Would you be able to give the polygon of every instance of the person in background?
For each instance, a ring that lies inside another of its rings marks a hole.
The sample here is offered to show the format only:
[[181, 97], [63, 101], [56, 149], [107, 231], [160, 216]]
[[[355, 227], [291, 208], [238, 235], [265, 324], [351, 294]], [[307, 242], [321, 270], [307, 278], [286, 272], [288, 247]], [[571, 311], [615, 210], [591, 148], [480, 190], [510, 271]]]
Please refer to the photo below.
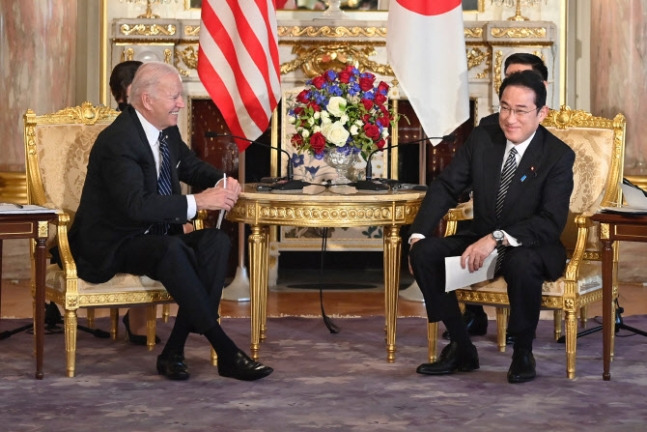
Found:
[[109, 87], [114, 98], [118, 105], [118, 111], [124, 111], [128, 105], [128, 89], [138, 68], [143, 64], [141, 61], [132, 61], [125, 61], [118, 64], [112, 70], [109, 80]]
[[[480, 367], [477, 349], [472, 343], [454, 291], [445, 293], [445, 257], [460, 256], [461, 266], [472, 272], [481, 268], [486, 258], [497, 250], [496, 276], [502, 275], [506, 282], [510, 308], [508, 331], [515, 338], [512, 361], [506, 377], [509, 383], [528, 382], [536, 377], [536, 367], [532, 346], [539, 317], [543, 281], [556, 279], [562, 274], [566, 264], [566, 250], [559, 239], [567, 221], [570, 197], [573, 187], [573, 167], [575, 155], [570, 147], [553, 135], [540, 124], [550, 110], [546, 105], [546, 87], [540, 76], [532, 70], [512, 73], [504, 79], [499, 91], [500, 108], [498, 124], [481, 125], [475, 128], [450, 163], [431, 184], [411, 227], [409, 259], [410, 268], [423, 294], [429, 322], [442, 321], [449, 332], [451, 340], [443, 349], [437, 362], [421, 364], [417, 369], [419, 374], [440, 375], [472, 371]], [[433, 235], [436, 226], [449, 209], [456, 205], [461, 194], [470, 188], [473, 192], [473, 222], [452, 236], [438, 237]]]
[[[548, 75], [548, 70], [542, 59], [534, 54], [526, 53], [514, 53], [507, 57], [504, 63], [504, 73], [506, 77], [513, 73], [531, 69], [541, 76], [544, 83], [547, 87]], [[463, 317], [470, 335], [477, 336], [481, 336], [487, 334], [488, 322], [488, 317], [481, 305], [466, 304]], [[494, 124], [498, 124], [499, 120], [499, 113], [497, 112], [481, 119], [478, 125]], [[513, 337], [508, 334], [506, 338], [508, 345], [513, 343]], [[445, 331], [442, 336], [446, 339], [450, 339], [449, 332]]]
[[[184, 346], [191, 331], [204, 335], [218, 355], [217, 369], [220, 376], [249, 381], [267, 377], [274, 370], [251, 359], [229, 338], [218, 321], [218, 309], [225, 280], [230, 244], [228, 235], [215, 227], [184, 233], [182, 224], [194, 218], [199, 210], [231, 210], [238, 198], [241, 189], [237, 179], [224, 177], [224, 173], [197, 157], [183, 141], [177, 126], [179, 113], [184, 106], [182, 81], [176, 68], [161, 62], [148, 62], [139, 67], [131, 85], [128, 99], [130, 104], [115, 120], [99, 134], [91, 150], [86, 177], [77, 213], [69, 233], [70, 247], [76, 263], [79, 277], [91, 283], [103, 283], [118, 273], [144, 275], [161, 282], [179, 306], [172, 331], [156, 363], [157, 372], [170, 380], [187, 380], [190, 375], [184, 356]], [[203, 191], [195, 194], [183, 195], [180, 181]]]

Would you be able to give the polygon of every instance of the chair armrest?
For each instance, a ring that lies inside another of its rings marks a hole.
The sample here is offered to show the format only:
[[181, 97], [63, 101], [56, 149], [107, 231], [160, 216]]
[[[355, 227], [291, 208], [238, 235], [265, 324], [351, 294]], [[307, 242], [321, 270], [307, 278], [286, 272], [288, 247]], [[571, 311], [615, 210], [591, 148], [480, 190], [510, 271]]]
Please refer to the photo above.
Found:
[[583, 260], [586, 260], [590, 258], [586, 254], [590, 231], [590, 229], [593, 225], [593, 221], [590, 219], [591, 213], [583, 213], [574, 216], [574, 222], [577, 229], [577, 236], [575, 245], [572, 256], [567, 265], [565, 272], [565, 276], [567, 280], [577, 281], [579, 268]]
[[473, 203], [471, 200], [464, 203], [461, 203], [457, 206], [449, 210], [444, 217], [446, 223], [446, 227], [444, 236], [447, 236], [455, 234], [457, 227], [459, 221], [473, 220]]
[[66, 278], [77, 278], [77, 272], [76, 265], [71, 252], [68, 239], [68, 228], [71, 218], [66, 212], [62, 211], [58, 212], [57, 229], [57, 241], [60, 258]]

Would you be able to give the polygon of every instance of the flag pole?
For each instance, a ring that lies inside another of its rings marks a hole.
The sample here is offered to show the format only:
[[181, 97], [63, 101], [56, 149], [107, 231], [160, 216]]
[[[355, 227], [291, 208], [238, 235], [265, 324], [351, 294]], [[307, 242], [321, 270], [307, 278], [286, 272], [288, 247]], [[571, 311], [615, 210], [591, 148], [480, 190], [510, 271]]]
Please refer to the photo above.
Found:
[[[238, 264], [234, 279], [223, 291], [222, 300], [242, 302], [250, 301], [250, 285], [247, 272], [245, 265], [245, 238], [244, 240], [245, 227], [245, 223], [238, 223]], [[241, 187], [244, 187], [245, 175], [245, 152], [239, 152], [239, 171], [238, 176]]]

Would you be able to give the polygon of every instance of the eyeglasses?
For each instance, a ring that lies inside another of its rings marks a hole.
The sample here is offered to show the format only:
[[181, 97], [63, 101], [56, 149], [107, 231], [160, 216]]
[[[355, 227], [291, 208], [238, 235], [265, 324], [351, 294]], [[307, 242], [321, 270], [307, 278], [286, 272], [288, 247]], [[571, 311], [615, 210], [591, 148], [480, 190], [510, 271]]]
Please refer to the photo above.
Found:
[[514, 114], [517, 118], [523, 117], [534, 111], [537, 111], [541, 108], [536, 108], [532, 110], [525, 111], [517, 109], [513, 109], [509, 107], [505, 106], [499, 106], [498, 112], [502, 115], [507, 117], [511, 114]]

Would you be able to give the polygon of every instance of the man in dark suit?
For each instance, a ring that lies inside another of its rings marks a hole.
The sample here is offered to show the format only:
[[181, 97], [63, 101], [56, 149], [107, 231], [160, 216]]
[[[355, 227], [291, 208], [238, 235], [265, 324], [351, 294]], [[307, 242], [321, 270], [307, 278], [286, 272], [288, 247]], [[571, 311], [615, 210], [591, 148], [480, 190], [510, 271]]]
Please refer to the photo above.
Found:
[[[152, 62], [140, 66], [132, 83], [129, 99], [130, 105], [97, 138], [90, 155], [87, 174], [79, 207], [70, 231], [70, 246], [76, 262], [79, 276], [86, 281], [98, 283], [107, 281], [117, 273], [145, 275], [161, 282], [179, 305], [176, 321], [165, 347], [157, 360], [158, 373], [174, 380], [189, 379], [189, 371], [184, 359], [184, 344], [191, 331], [204, 335], [218, 354], [219, 375], [244, 380], [254, 380], [270, 375], [272, 369], [250, 359], [226, 334], [218, 322], [218, 308], [224, 283], [230, 244], [228, 236], [218, 229], [211, 228], [184, 234], [181, 225], [194, 217], [198, 210], [231, 210], [238, 197], [241, 185], [231, 177], [223, 184], [223, 173], [198, 158], [182, 140], [177, 125], [179, 111], [184, 107], [181, 79], [176, 69], [164, 63]], [[180, 181], [204, 190], [198, 194], [182, 195]]]
[[[432, 182], [410, 231], [410, 263], [413, 274], [423, 293], [430, 322], [443, 321], [452, 339], [442, 351], [437, 362], [420, 364], [416, 372], [431, 375], [449, 374], [458, 371], [471, 371], [479, 368], [478, 352], [471, 341], [454, 292], [445, 293], [445, 257], [460, 255], [461, 266], [473, 271], [481, 268], [485, 259], [497, 248], [503, 259], [496, 273], [503, 276], [507, 284], [510, 307], [509, 332], [516, 337], [511, 365], [508, 372], [508, 382], [515, 383], [529, 381], [535, 378], [535, 362], [532, 352], [532, 342], [539, 318], [542, 285], [545, 280], [555, 280], [562, 274], [566, 263], [566, 251], [559, 238], [567, 220], [570, 196], [573, 188], [573, 167], [575, 156], [573, 150], [539, 124], [547, 114], [545, 85], [535, 72], [525, 71], [509, 75], [502, 83], [499, 94], [500, 104], [499, 124], [478, 126], [459, 150], [448, 167]], [[432, 235], [436, 226], [448, 209], [455, 205], [461, 193], [468, 188], [473, 189], [474, 217], [472, 223], [452, 236], [439, 238]]]
[[[547, 87], [548, 75], [548, 70], [542, 59], [534, 54], [526, 53], [513, 53], [505, 59], [504, 66], [504, 73], [506, 77], [513, 73], [531, 69], [541, 76], [544, 83]], [[466, 323], [469, 334], [478, 336], [487, 334], [488, 318], [482, 305], [466, 304], [463, 318]], [[499, 112], [481, 118], [479, 125], [498, 124], [499, 120]], [[507, 334], [507, 344], [512, 343], [514, 338]], [[449, 333], [446, 330], [443, 334], [444, 339], [449, 339]]]

